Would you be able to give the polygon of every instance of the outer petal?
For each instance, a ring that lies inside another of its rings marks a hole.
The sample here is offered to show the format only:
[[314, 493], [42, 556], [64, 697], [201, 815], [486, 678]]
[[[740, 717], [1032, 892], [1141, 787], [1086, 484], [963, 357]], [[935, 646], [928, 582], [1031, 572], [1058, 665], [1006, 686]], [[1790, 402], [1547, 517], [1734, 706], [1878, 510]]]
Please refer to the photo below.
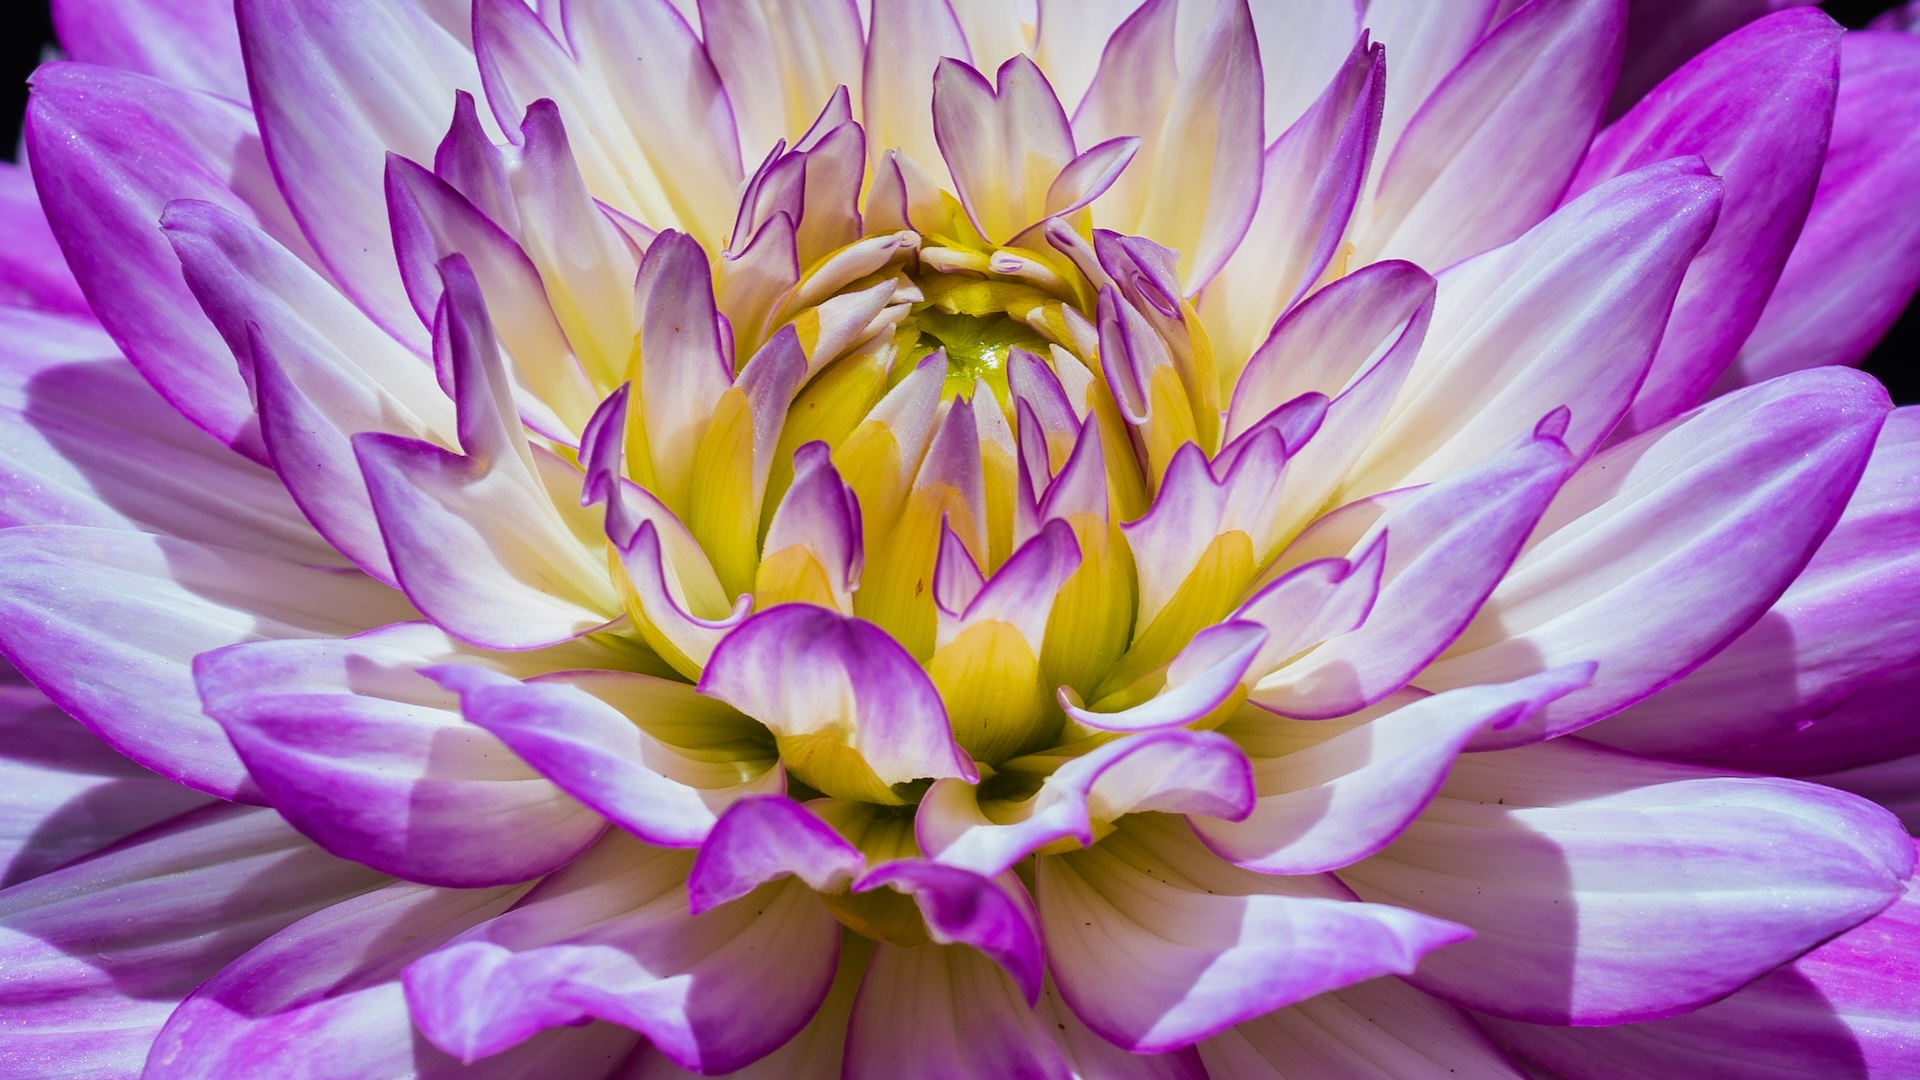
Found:
[[1789, 7], [1807, 6], [1810, 0], [1630, 0], [1625, 62], [1608, 113], [1610, 120], [1626, 112], [1661, 81], [1692, 58], [1750, 21]]
[[197, 653], [247, 640], [341, 636], [414, 616], [399, 594], [355, 572], [317, 570], [249, 553], [163, 537], [101, 529], [43, 526], [0, 532], [0, 650], [56, 702], [118, 750], [169, 778], [222, 797], [259, 798], [221, 728], [203, 713], [188, 664]]
[[463, 722], [454, 696], [417, 672], [428, 664], [477, 659], [432, 627], [408, 623], [341, 640], [259, 642], [201, 654], [193, 666], [206, 711], [219, 721], [272, 805], [329, 851], [411, 880], [460, 888], [526, 881], [558, 868], [591, 845], [605, 827], [602, 820], [524, 763], [485, 730]]
[[1562, 739], [1516, 750], [1462, 757], [1435, 803], [1385, 852], [1340, 872], [1364, 899], [1412, 904], [1477, 928], [1476, 940], [1427, 958], [1411, 982], [1464, 1006], [1537, 1023], [1592, 1025], [1662, 1017], [1692, 1010], [1870, 916], [1896, 898], [1913, 864], [1912, 844], [1888, 813], [1860, 799], [1810, 784], [1721, 774], [1622, 754], [1574, 739]]
[[1416, 680], [1424, 688], [1437, 689], [1512, 678], [1558, 664], [1599, 661], [1594, 684], [1547, 707], [1535, 720], [1481, 742], [1485, 748], [1562, 733], [1615, 712], [1679, 678], [1754, 623], [1792, 582], [1836, 520], [1867, 462], [1886, 409], [1883, 390], [1871, 378], [1842, 368], [1802, 372], [1718, 400], [1696, 413], [1616, 447], [1591, 461], [1560, 492], [1524, 553], [1450, 652]]
[[851, 0], [802, 7], [769, 0], [700, 0], [699, 9], [702, 35], [731, 101], [745, 157], [753, 160], [780, 138], [794, 144], [807, 132], [816, 112], [840, 84], [850, 85], [855, 101], [860, 98], [858, 81], [864, 46], [860, 12]]
[[1920, 186], [1920, 40], [1911, 34], [1849, 33], [1842, 38], [1839, 93], [1825, 159], [1808, 216], [1763, 313], [1717, 388], [1722, 391], [1803, 367], [1857, 363], [1887, 333], [1920, 283], [1920, 212], [1905, 195]]
[[1738, 749], [1722, 752], [1705, 760], [1713, 766], [1803, 776], [1878, 763], [1920, 752], [1920, 730], [1912, 723], [1914, 699], [1920, 692], [1920, 664], [1911, 664], [1858, 685], [1852, 693], [1823, 712], [1813, 723]]
[[74, 60], [141, 73], [184, 87], [219, 94], [239, 102], [247, 102], [248, 88], [231, 6], [223, 0], [58, 0], [52, 5], [55, 30], [61, 46]]
[[1489, 1018], [1481, 1020], [1502, 1044], [1572, 1080], [1650, 1080], [1679, 1073], [1708, 1080], [1762, 1077], [1772, 1080], [1837, 1076], [1897, 1077], [1920, 1069], [1920, 902], [1909, 879], [1905, 896], [1885, 911], [1723, 999], [1694, 1012], [1664, 1020], [1593, 1029], [1547, 1027]]
[[1478, 44], [1433, 92], [1391, 149], [1355, 255], [1363, 262], [1400, 257], [1436, 269], [1515, 239], [1546, 217], [1559, 199], [1599, 123], [1618, 66], [1626, 19], [1623, 0], [1543, 0], [1525, 5]]
[[[871, 779], [886, 787], [923, 777], [977, 779], [976, 769], [952, 740], [943, 706], [931, 682], [907, 652], [874, 625], [806, 604], [787, 604], [756, 614], [722, 640], [705, 667], [698, 688], [766, 724], [784, 742], [819, 748], [820, 766], [802, 766], [783, 748], [782, 757], [811, 782], [835, 782], [812, 768], [849, 769], [841, 781], [856, 786], [863, 782], [853, 765], [865, 767]], [[829, 738], [852, 750], [857, 761], [843, 765], [830, 763], [825, 753]]]
[[1211, 1080], [1256, 1080], [1281, 1074], [1289, 1080], [1342, 1080], [1363, 1075], [1388, 1080], [1422, 1080], [1443, 1075], [1485, 1080], [1520, 1080], [1523, 1076], [1460, 1011], [1392, 978], [1380, 978], [1318, 996], [1238, 1026], [1198, 1045]]
[[307, 523], [275, 474], [234, 453], [183, 418], [154, 392], [92, 321], [16, 308], [0, 308], [0, 333], [8, 343], [0, 374], [0, 524], [66, 524], [163, 533], [188, 540], [225, 544], [307, 565], [341, 565], [340, 557]]
[[259, 461], [263, 455], [247, 390], [213, 328], [199, 312], [180, 276], [176, 257], [155, 225], [166, 203], [178, 197], [208, 200], [256, 220], [295, 251], [305, 250], [259, 146], [252, 118], [238, 105], [130, 73], [76, 64], [56, 64], [37, 72], [25, 139], [48, 217], [85, 295], [117, 343], [170, 403], [212, 434]]
[[1332, 879], [1321, 877], [1282, 879], [1253, 874], [1217, 861], [1177, 820], [1137, 818], [1087, 851], [1040, 860], [1036, 872], [1049, 964], [1065, 999], [1091, 1028], [1128, 1050], [1153, 1052], [1186, 1045], [1283, 1006], [1384, 973], [1409, 973], [1424, 954], [1468, 936], [1463, 927], [1396, 908], [1352, 903]]
[[1725, 369], [1758, 318], [1792, 248], [1815, 192], [1831, 126], [1838, 76], [1840, 27], [1812, 8], [1781, 12], [1736, 32], [1676, 72], [1596, 140], [1570, 190], [1581, 192], [1602, 179], [1682, 154], [1699, 154], [1727, 186], [1724, 210], [1712, 236], [1688, 270], [1668, 330], [1625, 423], [1624, 433], [1648, 429], [1697, 404]]
[[11, 239], [5, 251], [0, 251], [0, 302], [89, 317], [92, 312], [53, 235], [27, 165], [0, 164], [0, 225]]
[[[1423, 810], [1439, 790], [1458, 754], [1479, 731], [1511, 725], [1590, 680], [1589, 668], [1544, 673], [1512, 684], [1470, 687], [1424, 698], [1289, 754], [1257, 760], [1252, 773], [1260, 796], [1242, 821], [1190, 816], [1192, 827], [1216, 853], [1239, 866], [1269, 874], [1311, 874], [1337, 869], [1384, 849]], [[1263, 725], [1302, 726], [1288, 721], [1267, 718]]]
[[1815, 723], [1868, 682], [1920, 658], [1920, 408], [1893, 411], [1880, 433], [1866, 470], [1838, 522], [1777, 602], [1735, 641], [1681, 681], [1590, 731], [1588, 737], [1631, 751], [1675, 758], [1701, 758], [1784, 736]]
[[997, 880], [965, 869], [922, 859], [901, 859], [878, 866], [853, 884], [857, 893], [887, 886], [912, 897], [935, 944], [972, 946], [999, 964], [1013, 978], [1029, 1005], [1037, 1003], [1042, 984], [1042, 957], [1039, 930], [1030, 897], [1016, 875], [1004, 874]]
[[12, 885], [42, 875], [147, 827], [211, 802], [210, 797], [153, 775], [106, 746], [32, 687], [0, 678], [0, 782], [0, 885]]
[[140, 836], [113, 851], [0, 893], [0, 950], [9, 974], [0, 992], [7, 1033], [0, 1045], [0, 1068], [15, 1076], [138, 1076], [156, 1034], [181, 999], [254, 944], [310, 913], [380, 886], [391, 879], [322, 853], [268, 810], [227, 806], [194, 812]]
[[972, 55], [949, 0], [877, 0], [873, 5], [863, 73], [863, 117], [873, 154], [890, 149], [902, 151], [914, 164], [931, 169], [942, 159], [932, 126], [932, 77], [940, 59], [948, 57], [971, 63]]
[[419, 335], [393, 261], [384, 194], [384, 155], [389, 151], [416, 161], [433, 160], [456, 88], [480, 89], [471, 51], [417, 5], [361, 0], [238, 0], [235, 10], [263, 140], [294, 213], [346, 293], [391, 333]]
[[[699, 844], [727, 804], [746, 794], [782, 790], [784, 784], [764, 735], [726, 707], [699, 697], [684, 684], [636, 673], [613, 671], [558, 672], [525, 682], [482, 668], [455, 664], [432, 669], [428, 675], [459, 694], [465, 719], [491, 732], [562, 789], [650, 843], [681, 847]], [[692, 750], [678, 749], [654, 733], [676, 730], [683, 742], [703, 744]]]
[[1613, 181], [1564, 207], [1514, 243], [1444, 272], [1425, 344], [1382, 430], [1348, 476], [1339, 500], [1432, 479], [1484, 457], [1559, 406], [1574, 410], [1565, 440], [1578, 459], [1588, 455], [1624, 413], [1660, 338], [1687, 264], [1712, 230], [1720, 202], [1719, 185], [1697, 160], [1674, 160]]
[[143, 1077], [159, 1080], [213, 1080], [282, 1069], [295, 1056], [303, 1075], [314, 1080], [354, 1080], [377, 1076], [504, 1078], [533, 1073], [589, 1079], [610, 1075], [638, 1036], [606, 1023], [553, 1032], [470, 1069], [421, 1041], [408, 1016], [399, 976], [403, 966], [479, 922], [499, 914], [520, 894], [516, 889], [451, 890], [399, 882], [321, 910], [267, 939], [199, 987], [171, 1016], [155, 1040]]
[[834, 981], [839, 929], [810, 889], [798, 881], [777, 882], [697, 917], [688, 914], [685, 881], [691, 856], [612, 834], [586, 856], [547, 880], [512, 911], [481, 925], [411, 965], [402, 976], [415, 1022], [436, 1046], [470, 1062], [518, 1045], [540, 1031], [597, 1017], [638, 1030], [680, 1066], [709, 1074], [733, 1071], [775, 1049], [803, 1027]]

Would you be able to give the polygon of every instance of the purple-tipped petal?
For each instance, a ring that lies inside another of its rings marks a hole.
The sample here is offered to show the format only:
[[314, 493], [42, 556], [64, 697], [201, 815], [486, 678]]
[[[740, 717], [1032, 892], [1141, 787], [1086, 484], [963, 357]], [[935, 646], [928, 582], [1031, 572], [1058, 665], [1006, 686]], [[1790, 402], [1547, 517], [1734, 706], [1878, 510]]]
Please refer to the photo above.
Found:
[[441, 265], [445, 288], [435, 334], [436, 356], [451, 369], [461, 455], [426, 442], [379, 433], [360, 433], [352, 440], [400, 586], [430, 619], [459, 638], [487, 648], [526, 649], [566, 641], [614, 619], [622, 609], [599, 551], [601, 522], [580, 505], [581, 471], [554, 453], [529, 442], [512, 404], [512, 390], [477, 281], [463, 257], [454, 256]]
[[1811, 0], [1630, 0], [1625, 59], [1608, 114], [1610, 120], [1621, 116], [1679, 67], [1749, 22], [1787, 8], [1810, 5]]
[[1360, 194], [1375, 147], [1385, 75], [1381, 47], [1359, 42], [1314, 107], [1269, 147], [1264, 155], [1259, 204], [1241, 244], [1201, 296], [1199, 307], [1218, 355], [1230, 366], [1252, 352], [1277, 318], [1306, 294], [1333, 260]]
[[1511, 725], [1592, 679], [1592, 665], [1549, 672], [1509, 684], [1466, 688], [1424, 698], [1291, 753], [1256, 760], [1253, 774], [1260, 796], [1247, 817], [1238, 821], [1191, 818], [1194, 829], [1216, 853], [1239, 866], [1268, 874], [1312, 874], [1338, 869], [1384, 849], [1432, 801], [1457, 756], [1479, 731]]
[[333, 544], [371, 574], [391, 584], [394, 575], [348, 438], [361, 430], [377, 430], [424, 440], [452, 440], [454, 412], [428, 366], [341, 297], [332, 285], [259, 230], [214, 203], [175, 200], [160, 221], [180, 261], [185, 280], [236, 358], [250, 367], [261, 413], [261, 433], [271, 460], [294, 498]]
[[1621, 444], [1590, 461], [1561, 490], [1523, 554], [1449, 653], [1417, 679], [1430, 690], [1512, 679], [1563, 664], [1599, 661], [1595, 683], [1550, 705], [1529, 722], [1482, 738], [1481, 749], [1558, 735], [1608, 716], [1684, 675], [1754, 623], [1794, 580], [1839, 516], [1867, 461], [1888, 406], [1879, 383], [1850, 369], [1826, 368], [1801, 372], [1725, 397], [1669, 425]]
[[1097, 823], [1109, 824], [1130, 813], [1170, 813], [1239, 820], [1254, 806], [1255, 790], [1247, 757], [1225, 737], [1214, 733], [1179, 730], [1143, 733], [1122, 738], [1068, 761], [1047, 778], [1036, 797], [989, 820], [980, 810], [977, 791], [955, 781], [937, 781], [924, 798], [915, 825], [917, 841], [937, 861], [992, 877], [1002, 874], [1035, 849], [1070, 836], [1086, 846], [1095, 842]]
[[689, 907], [695, 916], [746, 895], [769, 881], [791, 876], [798, 877], [816, 892], [843, 892], [866, 868], [864, 856], [825, 822], [791, 799], [776, 795], [745, 797], [728, 808], [702, 843], [687, 880]]
[[180, 275], [178, 259], [155, 225], [166, 203], [181, 197], [208, 200], [257, 221], [298, 253], [307, 253], [260, 149], [252, 117], [239, 105], [127, 72], [69, 63], [45, 66], [36, 73], [25, 138], [47, 216], [83, 292], [118, 345], [170, 403], [217, 438], [259, 461], [265, 459], [247, 390], [217, 332], [200, 313]]
[[1401, 257], [1435, 270], [1513, 240], [1547, 217], [1564, 192], [1598, 126], [1619, 65], [1626, 19], [1623, 0], [1540, 0], [1522, 7], [1485, 37], [1440, 84], [1413, 117], [1388, 156], [1355, 255], [1362, 262]]
[[510, 912], [487, 921], [410, 965], [402, 975], [413, 1022], [435, 1046], [469, 1064], [518, 1045], [544, 1030], [598, 1018], [639, 1031], [676, 1065], [708, 1075], [739, 1069], [782, 1045], [808, 1022], [834, 980], [840, 929], [815, 895], [802, 881], [779, 881], [697, 917], [689, 914], [684, 883], [692, 860], [691, 853], [648, 847], [617, 832], [541, 885]]
[[398, 593], [356, 572], [314, 569], [247, 552], [139, 533], [45, 525], [0, 532], [0, 651], [54, 700], [117, 750], [170, 779], [217, 796], [255, 801], [260, 797], [221, 728], [203, 712], [189, 664], [201, 652], [249, 640], [342, 636], [417, 617]]
[[[1024, 544], [985, 583], [975, 585], [958, 608], [950, 606], [940, 611], [936, 646], [944, 646], [972, 626], [988, 621], [1001, 621], [1015, 627], [1037, 657], [1041, 653], [1046, 627], [1056, 598], [1067, 580], [1081, 565], [1081, 553], [1071, 526], [1056, 518], [1047, 522], [1033, 539]], [[955, 559], [966, 557], [963, 548]]]
[[1895, 409], [1881, 429], [1865, 472], [1835, 526], [1778, 601], [1742, 635], [1690, 675], [1590, 732], [1589, 737], [1632, 751], [1682, 759], [1708, 757], [1799, 731], [1821, 719], [1871, 680], [1920, 659], [1920, 408]]
[[996, 74], [997, 88], [969, 65], [949, 58], [940, 60], [933, 77], [933, 131], [962, 202], [977, 229], [991, 242], [1006, 243], [1028, 226], [1049, 215], [1049, 190], [1077, 155], [1067, 117], [1043, 74], [1033, 61], [1021, 54], [1007, 61]]
[[1165, 669], [1165, 686], [1146, 701], [1117, 711], [1099, 711], [1077, 705], [1067, 696], [1069, 688], [1061, 687], [1060, 704], [1069, 715], [1087, 726], [1103, 730], [1134, 732], [1181, 726], [1197, 722], [1225, 704], [1240, 688], [1256, 656], [1264, 649], [1268, 631], [1257, 622], [1235, 620], [1211, 626], [1198, 633]]
[[1663, 1020], [1598, 1028], [1546, 1027], [1483, 1016], [1481, 1023], [1510, 1050], [1572, 1080], [1653, 1080], [1681, 1073], [1711, 1080], [1758, 1076], [1903, 1076], [1920, 1069], [1920, 941], [1920, 903], [1909, 880], [1905, 896], [1878, 915], [1717, 1002], [1687, 1014]]
[[1067, 216], [1090, 204], [1112, 186], [1136, 156], [1141, 140], [1135, 136], [1124, 136], [1107, 140], [1077, 155], [1060, 173], [1050, 186], [1045, 200], [1045, 212], [1048, 217]]
[[999, 881], [961, 867], [920, 859], [905, 859], [882, 864], [862, 876], [852, 887], [859, 893], [888, 886], [913, 898], [935, 943], [943, 945], [964, 945], [974, 947], [1006, 969], [1030, 1005], [1038, 1001], [1042, 979], [1042, 953], [1036, 916], [1018, 876], [1003, 873]]
[[1488, 460], [1425, 487], [1400, 494], [1350, 553], [1353, 560], [1384, 536], [1385, 554], [1378, 594], [1363, 624], [1329, 640], [1253, 684], [1248, 699], [1281, 715], [1320, 720], [1356, 711], [1399, 690], [1453, 643], [1501, 581], [1572, 468], [1567, 448], [1559, 439], [1543, 433], [1520, 442]]
[[943, 705], [931, 681], [902, 646], [874, 625], [807, 604], [786, 604], [755, 614], [723, 638], [706, 665], [698, 688], [764, 723], [779, 737], [791, 739], [833, 733], [854, 751], [882, 784], [892, 785], [924, 777], [978, 779], [973, 764], [953, 741]]
[[1255, 1080], [1281, 1074], [1289, 1080], [1343, 1080], [1362, 1075], [1385, 1080], [1426, 1080], [1431, 1077], [1458, 1076], [1486, 1080], [1523, 1080], [1524, 1076], [1460, 1010], [1391, 978], [1381, 978], [1318, 996], [1239, 1025], [1198, 1045], [1198, 1050], [1211, 1080]]
[[203, 984], [168, 1018], [155, 1041], [143, 1076], [164, 1080], [210, 1080], [284, 1068], [290, 1054], [298, 1056], [304, 1073], [313, 1080], [347, 1080], [386, 1075], [457, 1075], [483, 1080], [535, 1073], [559, 1076], [595, 1076], [633, 1047], [636, 1033], [607, 1024], [557, 1031], [468, 1069], [420, 1040], [408, 1016], [399, 972], [409, 963], [477, 923], [501, 913], [520, 893], [513, 889], [458, 890], [397, 883], [325, 908], [267, 939]]
[[712, 276], [708, 259], [698, 243], [682, 233], [670, 231], [661, 234], [649, 249], [635, 285], [635, 308], [640, 324], [641, 365], [639, 402], [654, 481], [650, 488], [683, 518], [691, 501], [695, 455], [721, 395], [732, 385], [733, 358], [723, 353], [712, 289]]
[[1431, 327], [1387, 421], [1347, 476], [1340, 500], [1430, 480], [1484, 458], [1557, 407], [1574, 410], [1564, 439], [1577, 460], [1586, 458], [1623, 415], [1663, 334], [1674, 297], [1692, 257], [1711, 233], [1721, 204], [1720, 184], [1697, 159], [1675, 159], [1615, 179], [1563, 207], [1516, 242], [1442, 272]]
[[1092, 849], [1038, 860], [1038, 897], [1050, 968], [1067, 1003], [1095, 1031], [1126, 1049], [1151, 1053], [1185, 1046], [1283, 1006], [1382, 975], [1410, 973], [1425, 954], [1470, 936], [1466, 928], [1403, 909], [1353, 902], [1339, 884], [1326, 876], [1279, 878], [1246, 872], [1218, 860], [1178, 820], [1135, 818]]
[[1726, 186], [1724, 208], [1712, 235], [1688, 269], [1656, 356], [1623, 424], [1623, 435], [1651, 428], [1696, 405], [1719, 378], [1759, 318], [1804, 221], [1819, 178], [1833, 116], [1838, 77], [1841, 28], [1818, 9], [1783, 11], [1735, 32], [1681, 68], [1596, 139], [1570, 190], [1580, 193], [1602, 179], [1680, 155], [1699, 155]]
[[1428, 957], [1410, 982], [1459, 1005], [1535, 1023], [1601, 1025], [1687, 1013], [1878, 912], [1897, 897], [1913, 865], [1913, 845], [1892, 815], [1855, 796], [1794, 781], [1732, 776], [1623, 754], [1573, 738], [1518, 749], [1461, 757], [1435, 803], [1384, 852], [1339, 872], [1364, 899], [1410, 905], [1475, 927], [1476, 940]]
[[7, 1067], [31, 1075], [138, 1076], [157, 1033], [183, 998], [257, 943], [308, 914], [374, 889], [391, 880], [364, 867], [328, 856], [268, 810], [219, 805], [186, 814], [99, 856], [0, 892], [0, 948], [9, 976], [0, 987], [0, 1007], [7, 1014]]
[[270, 803], [294, 825], [332, 853], [410, 880], [456, 888], [523, 882], [556, 869], [586, 849], [604, 830], [604, 821], [513, 755], [489, 732], [463, 722], [454, 695], [435, 686], [420, 670], [435, 663], [475, 659], [431, 627], [411, 623], [340, 640], [280, 641], [232, 646], [196, 657], [193, 671], [205, 708], [221, 725]]
[[[771, 747], [752, 744], [750, 723], [724, 706], [699, 696], [684, 684], [637, 673], [610, 671], [557, 672], [525, 682], [481, 667], [455, 664], [428, 669], [422, 673], [459, 694], [461, 714], [470, 722], [494, 734], [545, 778], [645, 841], [662, 846], [691, 847], [701, 843], [727, 805], [746, 794], [782, 790], [783, 778], [773, 766]], [[714, 732], [746, 737], [737, 760], [708, 761], [674, 747], [648, 731], [646, 725], [672, 721], [711, 727]]]
[[793, 482], [773, 514], [763, 546], [764, 559], [772, 559], [788, 548], [799, 547], [816, 560], [825, 574], [836, 608], [843, 614], [850, 614], [864, 564], [863, 539], [859, 503], [852, 489], [843, 481], [831, 461], [829, 447], [823, 442], [813, 441], [795, 450]]
[[468, 47], [432, 19], [420, 4], [393, 5], [373, 0], [237, 0], [235, 11], [263, 142], [295, 216], [343, 290], [390, 333], [419, 335], [394, 263], [383, 188], [384, 158], [388, 151], [416, 161], [432, 160], [456, 89], [479, 90], [478, 73]]
[[1809, 723], [1754, 744], [1712, 755], [1702, 762], [1717, 767], [1804, 776], [1858, 767], [1920, 753], [1920, 731], [1913, 723], [1913, 704], [1920, 692], [1920, 663], [1914, 663], [1866, 681]]
[[863, 119], [874, 151], [897, 150], [921, 169], [938, 168], [942, 158], [932, 122], [933, 76], [942, 58], [949, 58], [970, 63], [973, 58], [949, 0], [877, 0], [872, 6], [863, 73]]
[[1842, 37], [1839, 90], [1824, 164], [1807, 218], [1757, 324], [1715, 389], [1724, 391], [1804, 367], [1858, 363], [1889, 330], [1920, 284], [1920, 213], [1906, 195], [1920, 186], [1920, 37], [1912, 34], [1850, 33]]

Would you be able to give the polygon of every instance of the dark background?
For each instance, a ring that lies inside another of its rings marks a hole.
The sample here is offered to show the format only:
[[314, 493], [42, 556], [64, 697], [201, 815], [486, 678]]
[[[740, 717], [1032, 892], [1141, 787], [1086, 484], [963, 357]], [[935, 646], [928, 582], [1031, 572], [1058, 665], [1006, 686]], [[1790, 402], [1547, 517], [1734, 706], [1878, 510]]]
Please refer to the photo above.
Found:
[[[46, 0], [0, 0], [7, 10], [0, 17], [0, 144], [12, 155], [27, 94], [25, 80], [53, 39]], [[1896, 400], [1904, 404], [1920, 403], [1920, 330], [1920, 303], [1914, 303], [1862, 367], [1879, 377], [1888, 387]], [[1860, 27], [1880, 13], [1898, 5], [1890, 0], [1831, 0], [1822, 7], [1848, 27]]]

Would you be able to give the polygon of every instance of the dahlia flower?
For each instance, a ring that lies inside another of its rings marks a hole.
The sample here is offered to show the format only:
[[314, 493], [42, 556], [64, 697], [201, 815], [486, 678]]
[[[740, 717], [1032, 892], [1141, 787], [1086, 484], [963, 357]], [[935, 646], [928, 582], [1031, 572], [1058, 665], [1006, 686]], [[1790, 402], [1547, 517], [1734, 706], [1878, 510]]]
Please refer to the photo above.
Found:
[[[1895, 29], [1844, 34], [1816, 8], [1671, 4], [1633, 30], [1623, 0], [69, 0], [56, 6], [70, 58], [36, 75], [0, 256], [0, 647], [7, 889], [0, 891], [0, 1072], [9, 1077], [1908, 1077], [1920, 1072], [1920, 417], [1851, 367], [1886, 329], [1920, 280], [1920, 41]], [[1661, 19], [1715, 34], [1679, 57]]]

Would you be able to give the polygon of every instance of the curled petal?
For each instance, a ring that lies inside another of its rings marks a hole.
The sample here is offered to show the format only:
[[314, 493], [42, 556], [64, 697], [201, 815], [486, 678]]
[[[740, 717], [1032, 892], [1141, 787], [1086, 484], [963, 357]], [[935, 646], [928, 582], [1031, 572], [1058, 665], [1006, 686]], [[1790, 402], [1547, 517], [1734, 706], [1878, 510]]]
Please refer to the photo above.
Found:
[[687, 881], [690, 910], [696, 915], [744, 896], [768, 881], [795, 875], [817, 892], [843, 891], [865, 868], [865, 857], [827, 824], [794, 801], [778, 796], [753, 796], [738, 801], [726, 811], [700, 847]]

